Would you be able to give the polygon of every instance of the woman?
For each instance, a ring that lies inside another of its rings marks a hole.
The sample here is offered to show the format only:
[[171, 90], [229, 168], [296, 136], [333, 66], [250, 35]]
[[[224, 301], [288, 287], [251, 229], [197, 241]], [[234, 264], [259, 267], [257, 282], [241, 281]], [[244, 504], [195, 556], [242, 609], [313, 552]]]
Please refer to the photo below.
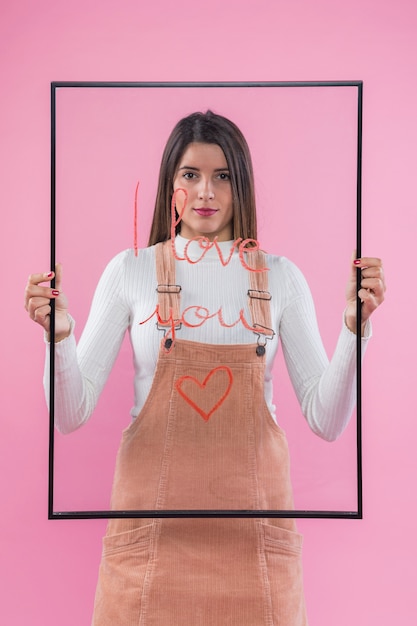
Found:
[[[117, 459], [111, 505], [115, 510], [198, 509], [287, 510], [293, 508], [286, 437], [275, 420], [271, 372], [279, 335], [289, 373], [303, 412], [312, 430], [328, 441], [338, 438], [348, 422], [355, 402], [356, 316], [356, 267], [363, 271], [360, 291], [363, 343], [369, 336], [369, 316], [383, 300], [385, 288], [381, 261], [374, 258], [357, 259], [352, 263], [343, 328], [333, 357], [329, 363], [318, 332], [311, 294], [300, 271], [285, 258], [268, 255], [258, 249], [252, 165], [249, 150], [241, 132], [232, 122], [211, 112], [192, 114], [179, 122], [169, 138], [162, 159], [154, 216], [148, 248], [138, 251], [126, 250], [111, 260], [98, 285], [87, 325], [76, 350], [67, 302], [61, 288], [61, 268], [57, 267], [55, 290], [41, 284], [53, 278], [55, 273], [31, 275], [26, 290], [26, 306], [30, 316], [49, 332], [50, 299], [56, 300], [56, 426], [65, 433], [81, 426], [91, 414], [113, 364], [125, 332], [129, 328], [134, 355], [135, 395], [132, 425], [124, 432]], [[303, 626], [307, 623], [302, 586], [301, 541], [293, 519], [117, 519], [109, 521], [100, 569], [93, 623], [100, 626], [108, 624], [243, 625]]]

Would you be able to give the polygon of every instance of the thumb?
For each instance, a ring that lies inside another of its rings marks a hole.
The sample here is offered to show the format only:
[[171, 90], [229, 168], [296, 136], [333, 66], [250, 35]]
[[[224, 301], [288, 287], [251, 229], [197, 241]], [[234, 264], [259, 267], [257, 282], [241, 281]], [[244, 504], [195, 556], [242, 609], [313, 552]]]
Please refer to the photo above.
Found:
[[58, 263], [57, 263], [55, 267], [55, 289], [56, 289], [61, 292], [62, 288], [62, 264]]
[[358, 251], [354, 250], [351, 257], [352, 278], [356, 278], [357, 274], [357, 270], [360, 269], [361, 265], [361, 259], [357, 257], [357, 252]]
[[356, 254], [356, 250], [353, 250], [350, 261], [351, 270], [350, 277], [351, 280], [355, 280], [356, 278], [357, 273], [356, 271], [356, 267], [354, 263], [357, 257]]

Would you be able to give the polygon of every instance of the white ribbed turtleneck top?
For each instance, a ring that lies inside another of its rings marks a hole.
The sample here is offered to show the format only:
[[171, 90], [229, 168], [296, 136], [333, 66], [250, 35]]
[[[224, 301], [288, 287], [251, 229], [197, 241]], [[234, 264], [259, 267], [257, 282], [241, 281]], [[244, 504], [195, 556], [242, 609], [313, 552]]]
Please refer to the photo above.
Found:
[[[154, 313], [157, 305], [155, 255], [154, 246], [139, 250], [136, 256], [133, 250], [123, 251], [110, 261], [98, 284], [87, 323], [77, 346], [73, 334], [55, 345], [55, 424], [62, 433], [71, 432], [87, 421], [94, 409], [116, 358], [126, 331], [130, 333], [134, 366], [134, 399], [131, 414], [136, 417], [143, 406], [151, 387], [161, 340], [161, 332], [156, 329]], [[314, 306], [309, 288], [300, 270], [285, 257], [266, 255], [268, 274], [272, 323], [276, 336], [267, 344], [265, 378], [265, 400], [274, 419], [272, 368], [280, 340], [288, 371], [303, 413], [313, 431], [327, 440], [336, 439], [343, 431], [349, 420], [355, 404], [356, 376], [356, 336], [343, 324], [335, 351], [329, 363], [318, 329]], [[216, 314], [202, 323], [194, 314], [196, 306], [204, 307], [212, 314], [221, 309], [225, 323], [229, 325], [239, 319], [239, 313], [242, 309], [246, 320], [251, 321], [248, 305], [249, 271], [243, 267], [236, 247], [227, 265], [222, 266], [217, 248], [213, 247], [196, 263], [188, 262], [201, 258], [202, 252], [198, 242], [192, 241], [187, 247], [188, 260], [176, 260], [176, 281], [181, 287], [181, 309], [187, 322], [176, 335], [181, 338], [211, 344], [232, 344], [255, 343], [257, 337], [240, 322], [232, 327], [224, 327]], [[178, 256], [183, 257], [188, 240], [177, 235], [175, 243]], [[219, 242], [218, 246], [225, 260], [229, 257], [234, 242]], [[44, 384], [48, 398], [49, 368], [48, 348], [46, 362]], [[362, 340], [364, 348], [367, 339]]]

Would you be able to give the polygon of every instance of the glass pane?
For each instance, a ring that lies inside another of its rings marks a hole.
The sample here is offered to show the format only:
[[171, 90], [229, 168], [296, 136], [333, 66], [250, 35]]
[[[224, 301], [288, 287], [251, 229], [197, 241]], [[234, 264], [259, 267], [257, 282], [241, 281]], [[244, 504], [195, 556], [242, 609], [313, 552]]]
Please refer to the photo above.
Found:
[[[246, 137], [253, 157], [258, 214], [258, 238], [262, 249], [271, 254], [286, 256], [302, 270], [312, 291], [323, 342], [330, 356], [342, 326], [345, 285], [349, 276], [351, 256], [357, 245], [358, 107], [358, 84], [334, 84], [202, 85], [139, 85], [55, 85], [56, 113], [53, 123], [56, 135], [56, 260], [63, 264], [63, 288], [68, 297], [78, 339], [86, 321], [95, 287], [107, 263], [120, 251], [133, 247], [135, 190], [138, 182], [138, 247], [146, 247], [153, 211], [160, 161], [165, 142], [177, 121], [190, 113], [210, 109], [234, 121]], [[123, 430], [130, 426], [133, 401], [133, 375], [132, 356], [128, 333], [94, 412], [88, 423], [68, 436], [55, 432], [53, 446], [53, 514], [104, 516], [110, 509], [110, 496], [116, 456]], [[303, 417], [290, 382], [280, 349], [274, 365], [274, 398], [279, 426], [285, 431], [289, 444], [296, 516], [344, 514], [351, 516], [358, 512], [358, 461], [356, 412], [341, 439], [329, 444], [312, 433]], [[184, 502], [180, 509], [193, 512], [194, 502]]]

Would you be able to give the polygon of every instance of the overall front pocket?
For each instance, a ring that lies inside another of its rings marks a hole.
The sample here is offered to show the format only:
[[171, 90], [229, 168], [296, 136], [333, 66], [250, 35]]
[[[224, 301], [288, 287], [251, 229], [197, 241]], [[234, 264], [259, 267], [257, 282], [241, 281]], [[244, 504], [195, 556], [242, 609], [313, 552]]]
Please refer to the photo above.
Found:
[[138, 624], [143, 607], [144, 585], [149, 565], [153, 532], [155, 526], [153, 522], [140, 527], [114, 534], [106, 535], [103, 540], [103, 548], [94, 611], [93, 626], [130, 626], [134, 624]]
[[264, 554], [271, 596], [271, 602], [274, 625], [306, 626], [307, 622], [305, 610], [305, 605], [303, 587], [302, 560], [302, 535], [294, 531], [267, 523], [262, 523]]

